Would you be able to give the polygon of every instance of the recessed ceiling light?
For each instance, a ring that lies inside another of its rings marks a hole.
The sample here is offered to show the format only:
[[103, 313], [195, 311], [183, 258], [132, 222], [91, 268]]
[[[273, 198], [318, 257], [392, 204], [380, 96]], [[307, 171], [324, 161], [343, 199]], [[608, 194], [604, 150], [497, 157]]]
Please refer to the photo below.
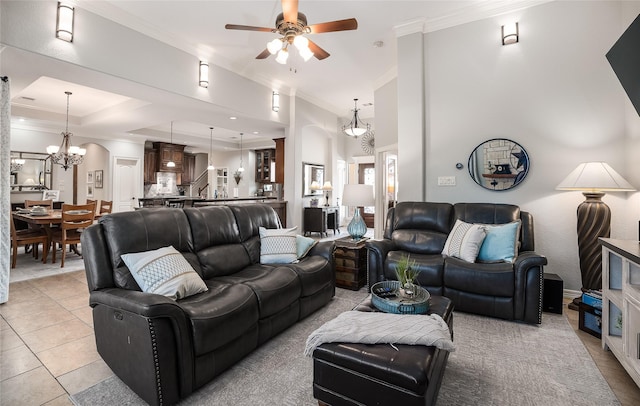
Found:
[[254, 132], [252, 133], [256, 135], [260, 133], [257, 131], [252, 131]]
[[20, 116], [19, 121], [22, 122], [26, 121], [25, 118], [21, 117]]
[[234, 120], [238, 119], [236, 118], [238, 117], [232, 116], [230, 117], [229, 118], [229, 119]]

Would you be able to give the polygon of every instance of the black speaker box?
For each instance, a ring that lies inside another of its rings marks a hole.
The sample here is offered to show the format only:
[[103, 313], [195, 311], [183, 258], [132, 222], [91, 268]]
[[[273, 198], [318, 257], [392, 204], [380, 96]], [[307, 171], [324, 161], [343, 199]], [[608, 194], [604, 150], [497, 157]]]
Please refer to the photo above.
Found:
[[563, 280], [557, 274], [545, 273], [544, 278], [543, 307], [543, 311], [548, 312], [562, 314], [563, 288]]

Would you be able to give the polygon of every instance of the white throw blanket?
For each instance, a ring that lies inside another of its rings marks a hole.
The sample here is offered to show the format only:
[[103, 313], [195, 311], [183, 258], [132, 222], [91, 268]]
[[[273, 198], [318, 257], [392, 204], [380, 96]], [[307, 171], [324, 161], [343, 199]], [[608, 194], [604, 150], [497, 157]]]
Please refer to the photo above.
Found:
[[304, 355], [311, 356], [315, 348], [324, 343], [333, 342], [375, 344], [379, 343], [419, 345], [432, 346], [449, 351], [455, 351], [455, 346], [452, 341], [448, 325], [440, 316], [435, 314], [427, 315], [404, 315], [373, 312], [347, 311], [323, 325], [310, 334], [307, 340]]

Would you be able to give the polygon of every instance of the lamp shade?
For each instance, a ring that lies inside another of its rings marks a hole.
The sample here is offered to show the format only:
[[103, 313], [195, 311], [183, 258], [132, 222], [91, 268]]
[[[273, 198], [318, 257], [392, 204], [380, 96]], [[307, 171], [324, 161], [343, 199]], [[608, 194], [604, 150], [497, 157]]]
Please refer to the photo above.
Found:
[[310, 184], [310, 189], [313, 190], [320, 190], [321, 188], [318, 182], [319, 181], [312, 181], [311, 186]]
[[322, 187], [322, 190], [328, 191], [332, 191], [333, 189], [332, 185], [330, 181], [325, 181]]
[[605, 162], [589, 162], [582, 163], [567, 176], [555, 189], [560, 190], [597, 191], [601, 192], [612, 191], [635, 191], [635, 188]]
[[374, 196], [373, 191], [373, 186], [364, 184], [345, 184], [343, 192], [343, 205], [347, 206], [366, 207], [374, 206], [375, 204]]

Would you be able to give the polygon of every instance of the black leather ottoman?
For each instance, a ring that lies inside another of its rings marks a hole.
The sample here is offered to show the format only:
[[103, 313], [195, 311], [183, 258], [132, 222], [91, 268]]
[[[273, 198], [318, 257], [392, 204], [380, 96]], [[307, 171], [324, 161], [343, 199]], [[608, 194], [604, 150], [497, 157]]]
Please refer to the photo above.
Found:
[[[313, 354], [314, 375], [313, 393], [320, 405], [327, 404], [332, 406], [349, 405], [401, 405], [405, 406], [420, 405], [435, 405], [449, 353], [434, 347], [406, 345], [395, 345], [399, 351], [387, 344], [326, 343], [317, 347]], [[453, 303], [447, 298], [433, 295], [430, 300], [430, 313], [437, 313], [448, 323], [453, 337]], [[377, 311], [368, 299], [353, 310], [366, 311]]]

